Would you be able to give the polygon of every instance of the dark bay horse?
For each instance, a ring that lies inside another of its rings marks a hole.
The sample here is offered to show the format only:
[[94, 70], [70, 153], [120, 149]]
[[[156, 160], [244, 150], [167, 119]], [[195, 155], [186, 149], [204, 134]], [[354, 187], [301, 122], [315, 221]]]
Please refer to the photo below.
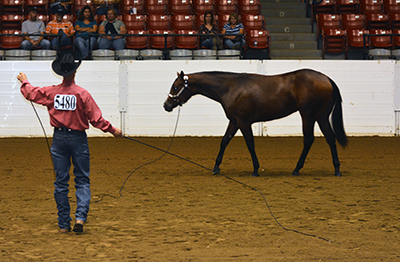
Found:
[[[258, 176], [259, 163], [255, 151], [254, 139], [251, 127], [254, 122], [268, 121], [285, 117], [299, 110], [302, 120], [302, 129], [304, 137], [303, 151], [292, 174], [299, 175], [299, 171], [303, 166], [307, 155], [314, 140], [314, 126], [316, 121], [330, 146], [336, 176], [342, 176], [339, 170], [340, 164], [337, 153], [336, 140], [344, 147], [348, 144], [347, 137], [344, 130], [342, 112], [341, 97], [338, 87], [330, 78], [323, 74], [309, 69], [303, 69], [275, 76], [266, 76], [254, 74], [221, 72], [203, 72], [185, 75], [182, 71], [173, 83], [168, 97], [164, 104], [164, 109], [170, 113], [176, 106], [186, 103], [193, 95], [201, 94], [221, 104], [229, 121], [227, 129], [220, 146], [220, 150], [213, 170], [213, 174], [219, 173], [224, 152], [226, 147], [239, 128], [242, 133], [252, 158], [254, 170], [252, 176]], [[332, 126], [329, 119], [332, 114]]]

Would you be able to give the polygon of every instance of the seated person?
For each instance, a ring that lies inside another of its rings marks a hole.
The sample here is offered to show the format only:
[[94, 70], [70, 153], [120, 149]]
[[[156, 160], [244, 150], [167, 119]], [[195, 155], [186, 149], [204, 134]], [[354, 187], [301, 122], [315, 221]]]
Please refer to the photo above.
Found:
[[59, 48], [71, 46], [71, 41], [70, 37], [72, 37], [75, 33], [75, 31], [71, 22], [69, 21], [65, 21], [63, 20], [64, 10], [60, 8], [60, 9], [57, 10], [56, 15], [56, 19], [52, 21], [50, 21], [46, 27], [46, 34], [61, 34], [60, 45], [59, 47], [59, 37], [51, 37], [51, 42], [53, 51], [54, 50], [59, 50]]
[[96, 15], [106, 15], [109, 8], [111, 8], [115, 9], [117, 16], [118, 14], [118, 10], [116, 9], [116, 5], [121, 3], [121, 0], [93, 0], [93, 3], [96, 7]]
[[94, 16], [92, 10], [89, 6], [84, 6], [79, 13], [78, 20], [76, 21], [74, 29], [75, 29], [76, 33], [74, 45], [81, 53], [83, 59], [87, 59], [90, 53], [94, 48], [97, 42], [96, 37], [92, 36], [89, 37], [89, 33], [97, 33], [98, 25], [94, 20]]
[[[116, 20], [117, 14], [116, 16], [116, 11], [111, 7], [107, 12], [107, 19], [100, 24], [98, 34], [126, 34], [127, 30], [125, 24], [120, 20]], [[108, 49], [112, 46], [116, 50], [120, 50], [125, 48], [126, 42], [124, 36], [108, 36], [104, 35], [99, 37], [98, 48], [101, 49]]]
[[203, 48], [212, 49], [216, 51], [219, 49], [222, 49], [221, 43], [221, 39], [217, 36], [211, 36], [214, 34], [219, 34], [219, 30], [215, 24], [214, 23], [214, 17], [212, 13], [213, 12], [207, 11], [204, 15], [204, 23], [200, 25], [199, 30], [199, 34], [204, 34], [207, 36], [201, 36], [200, 39], [201, 45]]
[[59, 9], [63, 9], [64, 14], [70, 14], [71, 12], [71, 7], [74, 3], [74, 0], [51, 0], [49, 13], [50, 12], [52, 14], [56, 14], [56, 13]]
[[[221, 33], [224, 34], [244, 34], [244, 28], [243, 24], [239, 21], [239, 17], [236, 13], [232, 13], [229, 17], [228, 21], [224, 26]], [[245, 45], [245, 41], [243, 36], [224, 36], [224, 44], [226, 48], [231, 49], [235, 49], [239, 50], [240, 48], [240, 42], [242, 43], [242, 47], [246, 46]]]
[[[29, 12], [29, 19], [23, 22], [22, 24], [22, 28], [21, 30], [22, 34], [44, 34], [45, 32], [45, 26], [43, 21], [37, 19], [37, 15], [38, 11], [36, 7], [32, 7]], [[45, 37], [41, 36], [24, 36], [24, 40], [21, 44], [21, 48], [25, 50], [29, 50], [33, 48], [37, 48], [39, 47], [43, 49], [50, 49], [51, 45], [49, 40], [43, 38]]]

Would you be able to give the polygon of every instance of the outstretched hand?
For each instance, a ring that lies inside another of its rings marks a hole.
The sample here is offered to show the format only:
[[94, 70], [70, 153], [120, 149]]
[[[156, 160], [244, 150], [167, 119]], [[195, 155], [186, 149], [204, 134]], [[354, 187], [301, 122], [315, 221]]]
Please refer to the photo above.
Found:
[[27, 78], [25, 74], [21, 72], [20, 72], [17, 77], [17, 78], [21, 83], [25, 80], [27, 80]]
[[117, 127], [114, 133], [113, 132], [114, 137], [118, 137], [122, 138], [123, 137], [122, 130], [118, 128]]

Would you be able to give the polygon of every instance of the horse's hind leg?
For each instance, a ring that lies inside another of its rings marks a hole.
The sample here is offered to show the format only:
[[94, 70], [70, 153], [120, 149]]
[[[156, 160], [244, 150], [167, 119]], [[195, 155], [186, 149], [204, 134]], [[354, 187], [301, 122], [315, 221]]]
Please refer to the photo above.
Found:
[[216, 159], [215, 165], [213, 170], [213, 174], [216, 174], [220, 172], [220, 168], [219, 167], [221, 163], [223, 158], [224, 152], [227, 146], [232, 138], [236, 133], [238, 129], [236, 122], [230, 121], [224, 136], [221, 142], [220, 146], [220, 150]]
[[303, 121], [303, 150], [296, 166], [296, 167], [292, 173], [292, 175], [297, 176], [299, 175], [299, 171], [304, 165], [305, 160], [310, 149], [314, 141], [314, 127], [315, 121], [313, 120], [308, 120], [310, 121], [305, 120], [303, 116], [302, 115]]
[[321, 130], [322, 131], [324, 135], [326, 140], [330, 147], [333, 161], [333, 164], [335, 168], [335, 176], [339, 177], [343, 174], [339, 171], [340, 164], [337, 152], [336, 142], [335, 135], [333, 131], [329, 122], [328, 118], [324, 118], [322, 119], [317, 121]]

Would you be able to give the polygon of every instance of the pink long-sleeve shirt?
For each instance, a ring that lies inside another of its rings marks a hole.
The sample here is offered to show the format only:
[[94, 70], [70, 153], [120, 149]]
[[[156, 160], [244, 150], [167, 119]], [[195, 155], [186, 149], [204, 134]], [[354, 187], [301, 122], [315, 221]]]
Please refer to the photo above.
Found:
[[51, 126], [58, 127], [65, 127], [74, 130], [83, 131], [89, 128], [89, 122], [93, 126], [105, 132], [115, 133], [116, 128], [112, 126], [110, 122], [104, 119], [100, 109], [88, 91], [81, 87], [75, 84], [75, 80], [64, 80], [61, 84], [39, 88], [41, 87], [33, 87], [27, 80], [23, 80], [21, 87], [21, 92], [26, 99], [33, 102], [46, 106], [49, 113]]

